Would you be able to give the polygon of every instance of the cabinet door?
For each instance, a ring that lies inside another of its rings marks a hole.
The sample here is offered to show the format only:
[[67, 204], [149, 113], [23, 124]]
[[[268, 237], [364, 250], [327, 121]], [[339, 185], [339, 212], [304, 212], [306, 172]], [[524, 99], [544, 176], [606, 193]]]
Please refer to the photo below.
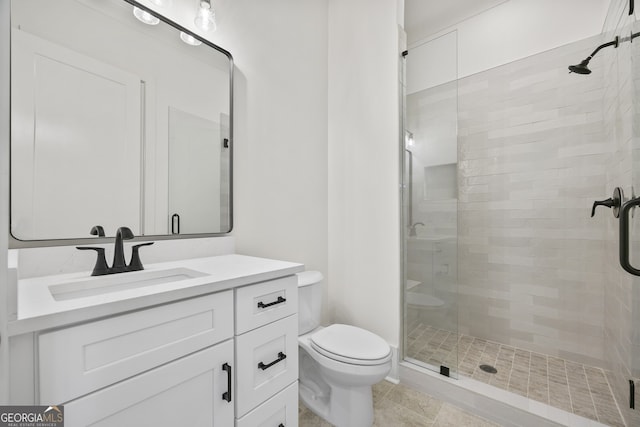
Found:
[[70, 427], [89, 426], [137, 427], [142, 426], [166, 427], [185, 426], [195, 427], [214, 426], [225, 427], [232, 426], [234, 422], [234, 401], [230, 402], [223, 398], [223, 394], [228, 391], [228, 384], [231, 373], [223, 370], [223, 364], [233, 365], [233, 341], [230, 340], [196, 353], [73, 401], [65, 405], [65, 425]]
[[233, 336], [233, 296], [230, 290], [96, 321], [41, 334], [39, 338], [39, 393], [41, 402], [66, 402], [108, 386], [223, 341]]

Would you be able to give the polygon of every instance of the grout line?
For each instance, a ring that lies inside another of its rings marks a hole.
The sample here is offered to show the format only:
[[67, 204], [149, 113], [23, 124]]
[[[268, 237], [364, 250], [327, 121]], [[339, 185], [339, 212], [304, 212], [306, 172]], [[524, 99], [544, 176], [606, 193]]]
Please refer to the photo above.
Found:
[[610, 394], [613, 399], [613, 401], [617, 410], [617, 412], [623, 425], [627, 425], [625, 419], [622, 414], [623, 414], [623, 412], [617, 400], [613, 391], [613, 389], [609, 381], [609, 377], [608, 376], [604, 370], [602, 370], [603, 374], [609, 390]]
[[584, 368], [584, 365], [582, 365], [585, 375], [585, 380], [586, 378], [587, 385], [591, 399], [593, 405], [596, 418], [597, 421], [600, 421], [600, 416], [597, 405], [596, 406], [595, 401], [593, 397], [593, 391], [592, 386], [589, 380], [589, 376]]
[[586, 381], [590, 399], [594, 409], [594, 413], [597, 421], [599, 421], [598, 411], [594, 400], [591, 386], [589, 383], [589, 378], [586, 371], [585, 366], [584, 364], [581, 364], [582, 371], [584, 372], [585, 379]]
[[524, 397], [530, 398], [529, 397], [529, 387], [531, 383], [531, 379], [532, 373], [531, 369], [532, 359], [532, 352], [530, 351], [525, 350], [523, 351], [527, 351], [529, 356], [529, 369], [527, 379], [527, 396]]
[[546, 375], [547, 395], [547, 402], [545, 403], [550, 404], [551, 402], [550, 384], [549, 365], [549, 357], [546, 355], [544, 355], [545, 359], [546, 367]]
[[569, 381], [568, 371], [567, 364], [565, 359], [561, 359], [563, 362], [565, 374], [565, 376], [567, 384], [567, 390], [569, 397], [569, 401], [572, 413], [575, 413], [573, 398], [571, 391], [571, 385]]

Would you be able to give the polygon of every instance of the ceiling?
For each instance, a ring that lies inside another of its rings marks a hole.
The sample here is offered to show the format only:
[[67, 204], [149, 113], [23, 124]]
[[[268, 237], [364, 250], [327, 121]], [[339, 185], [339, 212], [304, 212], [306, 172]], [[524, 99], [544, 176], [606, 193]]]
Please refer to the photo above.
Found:
[[409, 43], [425, 38], [451, 26], [509, 0], [405, 0], [405, 29]]

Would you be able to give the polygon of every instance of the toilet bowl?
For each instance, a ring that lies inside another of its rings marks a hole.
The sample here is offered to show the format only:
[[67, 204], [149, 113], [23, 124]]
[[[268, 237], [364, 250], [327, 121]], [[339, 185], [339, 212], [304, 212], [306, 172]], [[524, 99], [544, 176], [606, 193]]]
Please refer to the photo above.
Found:
[[336, 324], [325, 327], [319, 327], [322, 274], [315, 272], [305, 272], [298, 275], [300, 308], [299, 313], [299, 346], [300, 398], [307, 407], [325, 420], [338, 427], [371, 427], [373, 419], [372, 385], [384, 379], [391, 369], [391, 350], [388, 344], [380, 337], [366, 330], [350, 325]]

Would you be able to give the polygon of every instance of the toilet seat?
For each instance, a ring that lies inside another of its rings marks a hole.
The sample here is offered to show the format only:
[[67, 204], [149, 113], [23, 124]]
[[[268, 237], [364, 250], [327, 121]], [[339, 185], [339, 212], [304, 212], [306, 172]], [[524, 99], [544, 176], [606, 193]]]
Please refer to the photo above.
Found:
[[389, 361], [391, 357], [391, 353], [389, 345], [380, 337], [366, 330], [354, 326], [339, 324], [334, 324], [323, 329], [313, 334], [310, 338], [310, 343], [312, 348], [324, 356], [337, 361], [357, 365], [376, 365], [383, 364]]

